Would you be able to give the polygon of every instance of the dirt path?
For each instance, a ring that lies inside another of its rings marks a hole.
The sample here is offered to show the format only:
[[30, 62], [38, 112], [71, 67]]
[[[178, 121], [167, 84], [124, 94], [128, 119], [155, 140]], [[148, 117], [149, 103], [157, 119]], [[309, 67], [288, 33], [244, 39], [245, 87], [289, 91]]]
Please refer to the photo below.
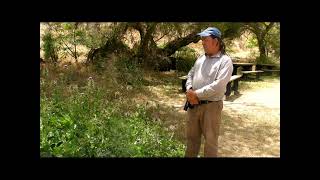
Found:
[[[248, 90], [240, 91], [240, 96], [224, 101], [224, 106], [223, 110], [219, 141], [219, 156], [224, 157], [280, 157], [280, 81], [271, 81], [267, 87]], [[153, 115], [163, 121], [170, 130], [174, 132], [176, 138], [185, 143], [185, 134], [187, 115], [183, 108], [185, 101], [185, 94], [181, 90], [181, 86], [176, 84], [172, 85], [163, 84], [159, 85], [154, 85], [146, 87], [152, 93], [144, 97], [144, 101], [150, 102], [149, 104], [159, 105], [160, 109], [153, 111]]]
[[223, 121], [224, 125], [221, 130], [220, 145], [219, 143], [221, 156], [236, 157], [248, 156], [261, 157], [280, 157], [280, 82], [271, 83], [271, 87], [243, 92], [241, 96], [233, 101], [225, 101], [224, 104]]

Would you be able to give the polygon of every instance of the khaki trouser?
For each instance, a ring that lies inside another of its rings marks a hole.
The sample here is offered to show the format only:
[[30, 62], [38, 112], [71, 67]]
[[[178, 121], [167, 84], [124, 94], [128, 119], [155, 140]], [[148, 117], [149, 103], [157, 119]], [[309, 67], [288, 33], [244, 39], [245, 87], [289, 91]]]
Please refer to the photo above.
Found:
[[206, 104], [197, 105], [192, 109], [188, 109], [187, 135], [187, 147], [185, 155], [187, 157], [197, 157], [200, 149], [201, 141], [201, 135], [203, 134], [205, 140], [204, 149], [204, 157], [217, 157], [218, 147], [218, 142], [219, 130], [221, 119], [221, 114], [223, 107], [223, 101], [216, 101]]

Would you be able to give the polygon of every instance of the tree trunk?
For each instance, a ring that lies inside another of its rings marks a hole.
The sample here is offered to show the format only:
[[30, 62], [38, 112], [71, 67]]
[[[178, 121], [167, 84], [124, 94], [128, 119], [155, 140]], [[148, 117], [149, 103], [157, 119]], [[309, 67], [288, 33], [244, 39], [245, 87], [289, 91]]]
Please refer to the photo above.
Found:
[[266, 53], [266, 49], [265, 42], [263, 37], [258, 37], [260, 38], [257, 38], [259, 49], [260, 55], [259, 59], [262, 63], [263, 62], [265, 61], [267, 57]]
[[260, 63], [264, 63], [267, 57], [268, 57], [267, 54], [265, 38], [270, 29], [273, 27], [274, 23], [275, 22], [271, 22], [271, 23], [267, 25], [268, 24], [262, 23], [250, 23], [247, 25], [247, 29], [248, 29], [256, 35], [258, 43], [259, 51], [260, 55], [259, 57], [259, 61]]
[[76, 64], [78, 62], [77, 57], [77, 52], [75, 38], [76, 40], [75, 34], [75, 30], [74, 33], [74, 57], [76, 61]]
[[88, 53], [86, 63], [93, 63], [95, 55], [97, 51], [96, 50], [98, 49], [95, 48], [94, 48], [90, 49], [90, 51]]
[[186, 46], [191, 43], [196, 43], [200, 40], [200, 36], [197, 36], [197, 33], [199, 32], [194, 32], [190, 34], [183, 38], [179, 38], [168, 43], [162, 50], [162, 53], [163, 51], [164, 55], [169, 56], [173, 54], [180, 48]]
[[129, 53], [129, 51], [122, 42], [121, 40], [127, 30], [128, 26], [127, 23], [124, 27], [120, 26], [114, 28], [116, 28], [112, 35], [112, 36], [102, 47], [90, 50], [87, 56], [87, 63], [95, 63], [96, 59], [96, 57], [105, 57], [108, 52], [112, 52]]
[[145, 34], [140, 34], [141, 36], [141, 42], [140, 42], [141, 44], [139, 48], [138, 55], [138, 57], [143, 57], [147, 56], [150, 50], [150, 43], [151, 45], [150, 41], [152, 40], [153, 42], [153, 34], [156, 27], [156, 24], [153, 23], [147, 26]]
[[153, 34], [156, 28], [157, 24], [158, 23], [151, 23], [144, 26], [144, 24], [140, 23], [136, 23], [132, 25], [132, 27], [139, 31], [141, 40], [140, 43], [139, 49], [136, 55], [138, 58], [138, 62], [141, 62], [147, 66], [151, 68], [153, 67], [153, 68], [161, 70], [167, 70], [172, 66], [170, 61], [169, 56], [173, 54], [179, 49], [191, 43], [192, 42], [197, 43], [200, 39], [201, 38], [195, 34], [197, 34], [199, 30], [197, 30], [193, 32], [185, 37], [181, 38], [178, 38], [170, 42], [163, 48], [158, 48], [156, 43], [153, 38]]
[[75, 23], [75, 26], [73, 34], [74, 36], [74, 49], [75, 47], [74, 52], [74, 57], [76, 61], [77, 64], [78, 62], [77, 52], [76, 45], [76, 32], [78, 25], [78, 23]]

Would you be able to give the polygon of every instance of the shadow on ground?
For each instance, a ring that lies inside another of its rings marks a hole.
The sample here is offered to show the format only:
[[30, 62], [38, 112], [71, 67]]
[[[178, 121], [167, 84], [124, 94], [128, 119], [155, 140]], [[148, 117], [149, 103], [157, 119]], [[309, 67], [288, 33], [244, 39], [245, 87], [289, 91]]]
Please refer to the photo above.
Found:
[[280, 132], [278, 126], [273, 124], [262, 121], [251, 121], [246, 118], [239, 115], [235, 116], [229, 114], [223, 111], [222, 117], [222, 121], [220, 129], [219, 146], [219, 156], [226, 157], [264, 157], [262, 156], [271, 157], [276, 157], [280, 156]]
[[242, 96], [242, 94], [240, 93], [236, 95], [235, 94], [231, 95], [229, 97], [225, 97], [227, 98], [224, 100], [232, 102], [238, 98]]
[[[269, 122], [269, 119], [275, 119], [273, 118], [262, 118], [261, 116], [271, 116], [272, 108], [270, 111], [262, 111], [266, 107], [260, 107], [256, 110], [248, 107], [254, 106], [255, 108], [259, 104], [245, 103], [247, 102], [233, 103], [236, 99], [241, 97], [244, 94], [240, 94], [236, 95], [231, 95], [226, 101], [231, 103], [229, 104], [226, 103], [222, 114], [222, 118], [220, 130], [219, 145], [219, 151], [218, 153], [220, 157], [280, 157], [280, 121]], [[134, 95], [132, 98], [140, 99], [139, 103], [145, 104], [150, 117], [155, 121], [160, 121], [169, 132], [174, 134], [174, 138], [182, 143], [186, 144], [186, 130], [187, 112], [182, 109], [185, 101], [185, 94], [181, 91], [179, 80], [170, 84], [166, 81], [160, 80], [158, 82], [150, 80], [148, 88], [147, 88], [138, 95]], [[169, 74], [171, 75], [164, 75], [164, 78], [170, 78], [172, 80], [176, 78], [175, 75]], [[202, 141], [202, 148], [199, 155], [203, 156], [203, 147], [204, 141]], [[234, 109], [232, 107], [236, 108], [240, 106], [244, 108], [244, 110]]]

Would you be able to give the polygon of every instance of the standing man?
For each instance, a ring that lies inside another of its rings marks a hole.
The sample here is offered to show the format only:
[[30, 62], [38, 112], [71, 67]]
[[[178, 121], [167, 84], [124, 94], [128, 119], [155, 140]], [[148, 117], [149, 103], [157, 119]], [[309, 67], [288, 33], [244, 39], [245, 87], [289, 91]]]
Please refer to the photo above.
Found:
[[201, 135], [203, 135], [205, 140], [204, 149], [204, 157], [217, 157], [219, 129], [221, 120], [221, 114], [223, 107], [223, 100], [226, 90], [226, 86], [232, 76], [233, 66], [231, 58], [225, 55], [225, 46], [221, 38], [221, 33], [216, 27], [210, 27], [197, 35], [200, 35], [205, 54], [199, 57], [190, 71], [189, 70], [186, 86], [187, 91], [186, 94], [187, 99], [194, 108], [188, 108], [187, 137], [187, 147], [185, 155], [187, 157], [197, 157], [199, 153], [201, 142]]

